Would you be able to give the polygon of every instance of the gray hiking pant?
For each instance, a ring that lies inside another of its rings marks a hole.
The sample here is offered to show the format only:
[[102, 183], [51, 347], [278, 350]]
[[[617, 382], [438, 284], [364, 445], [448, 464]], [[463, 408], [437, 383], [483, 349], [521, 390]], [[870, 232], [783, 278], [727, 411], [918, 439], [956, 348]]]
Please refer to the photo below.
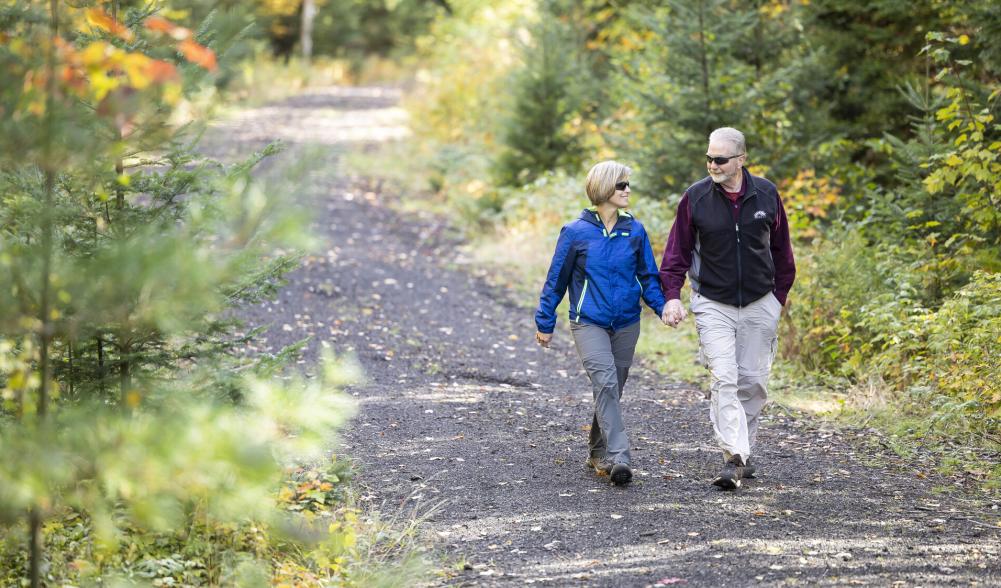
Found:
[[742, 308], [719, 303], [693, 292], [691, 306], [699, 337], [701, 358], [711, 374], [710, 419], [713, 423], [716, 440], [727, 458], [738, 453], [746, 464], [755, 447], [760, 413], [767, 400], [767, 381], [778, 343], [776, 334], [782, 306], [772, 293]]
[[571, 323], [571, 330], [579, 357], [591, 381], [594, 401], [594, 413], [589, 438], [590, 457], [608, 460], [613, 463], [630, 463], [629, 445], [620, 408], [620, 401], [640, 332], [640, 321], [631, 325], [615, 331], [587, 323]]

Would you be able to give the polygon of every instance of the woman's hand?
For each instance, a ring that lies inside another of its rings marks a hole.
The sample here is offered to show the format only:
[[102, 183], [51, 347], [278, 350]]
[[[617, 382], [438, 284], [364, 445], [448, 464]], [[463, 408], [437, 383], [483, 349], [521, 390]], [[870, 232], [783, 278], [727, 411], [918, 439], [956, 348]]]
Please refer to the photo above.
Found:
[[553, 335], [552, 333], [548, 333], [536, 332], [536, 340], [539, 345], [544, 348], [548, 348]]

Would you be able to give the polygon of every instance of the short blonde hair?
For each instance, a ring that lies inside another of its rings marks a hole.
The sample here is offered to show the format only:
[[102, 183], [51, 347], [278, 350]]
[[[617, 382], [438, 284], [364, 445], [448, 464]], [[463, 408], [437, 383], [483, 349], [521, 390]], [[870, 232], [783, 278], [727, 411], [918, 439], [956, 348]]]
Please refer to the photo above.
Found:
[[599, 205], [605, 202], [615, 194], [615, 183], [628, 180], [632, 170], [628, 167], [615, 161], [610, 160], [601, 162], [593, 166], [587, 174], [585, 186], [587, 196], [593, 205]]

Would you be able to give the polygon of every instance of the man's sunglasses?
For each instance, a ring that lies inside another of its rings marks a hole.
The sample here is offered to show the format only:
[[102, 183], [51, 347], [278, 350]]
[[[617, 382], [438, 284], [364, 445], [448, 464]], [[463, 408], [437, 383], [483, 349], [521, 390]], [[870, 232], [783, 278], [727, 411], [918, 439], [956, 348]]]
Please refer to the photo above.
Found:
[[627, 181], [622, 181], [624, 182], [619, 182], [615, 184], [615, 188], [617, 191], [621, 191], [626, 189], [626, 188], [630, 187], [630, 183]]
[[726, 164], [732, 159], [739, 157], [744, 154], [739, 154], [732, 156], [728, 157], [714, 156], [706, 155], [706, 159], [707, 163], [714, 163], [717, 165], [721, 166]]

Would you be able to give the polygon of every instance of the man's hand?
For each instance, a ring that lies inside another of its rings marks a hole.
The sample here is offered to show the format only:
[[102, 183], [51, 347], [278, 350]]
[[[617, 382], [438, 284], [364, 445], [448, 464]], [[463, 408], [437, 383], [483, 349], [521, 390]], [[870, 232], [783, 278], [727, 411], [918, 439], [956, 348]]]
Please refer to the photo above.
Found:
[[537, 331], [536, 336], [536, 340], [539, 345], [544, 348], [548, 348], [553, 335], [552, 333], [543, 333]]
[[662, 315], [662, 321], [666, 324], [672, 327], [676, 327], [679, 323], [683, 321], [687, 314], [684, 307], [679, 299], [673, 299], [668, 301], [664, 308]]

